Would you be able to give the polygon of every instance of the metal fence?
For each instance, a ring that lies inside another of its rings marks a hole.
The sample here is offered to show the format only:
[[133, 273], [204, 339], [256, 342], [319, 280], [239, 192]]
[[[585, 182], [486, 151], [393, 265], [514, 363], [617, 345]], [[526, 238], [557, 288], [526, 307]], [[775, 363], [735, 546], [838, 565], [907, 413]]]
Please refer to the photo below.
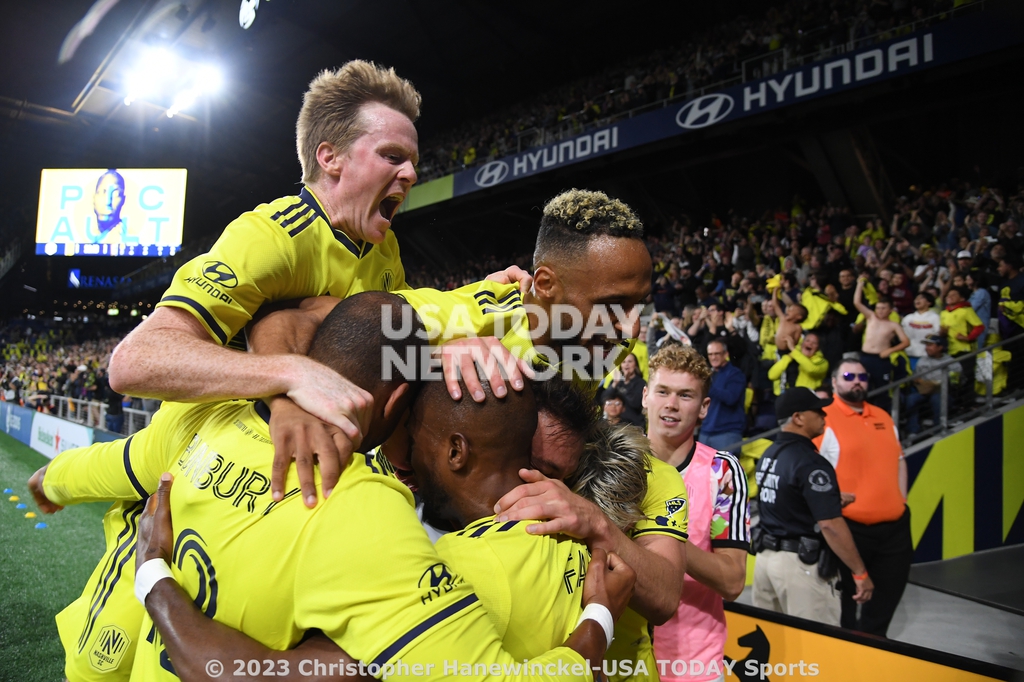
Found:
[[[51, 415], [90, 427], [108, 430], [106, 421], [107, 409], [106, 403], [77, 399], [55, 395], [37, 395], [26, 398], [26, 407], [41, 407]], [[124, 407], [122, 428], [119, 433], [125, 436], [130, 436], [149, 425], [154, 413], [143, 409]]]
[[[926, 373], [941, 372], [940, 391], [937, 411], [928, 418], [917, 416], [924, 428], [913, 434], [905, 433], [905, 429], [901, 429], [901, 441], [905, 447], [928, 438], [950, 434], [961, 424], [990, 412], [999, 404], [1004, 404], [1024, 397], [1024, 373], [1019, 374], [1014, 365], [994, 362], [995, 354], [1010, 347], [1019, 352], [1024, 352], [1024, 333], [988, 346], [983, 349], [948, 359], [940, 365], [930, 368]], [[890, 395], [892, 403], [891, 415], [895, 424], [900, 426], [901, 412], [907, 409], [907, 399], [916, 392], [911, 386], [923, 373], [915, 373], [885, 386], [874, 389], [867, 394], [867, 403], [881, 395]], [[728, 451], [738, 452], [743, 446], [762, 439], [772, 439], [782, 427], [776, 427], [729, 446]], [[1000, 382], [996, 371], [998, 363], [1006, 370], [1005, 387], [996, 394], [995, 383]], [[959, 364], [961, 368], [972, 367], [972, 371], [956, 373], [949, 370], [953, 364]], [[977, 392], [977, 382], [984, 386], [984, 395]], [[970, 385], [964, 385], [963, 378], [976, 380]], [[915, 412], [921, 409], [923, 401], [916, 401]]]

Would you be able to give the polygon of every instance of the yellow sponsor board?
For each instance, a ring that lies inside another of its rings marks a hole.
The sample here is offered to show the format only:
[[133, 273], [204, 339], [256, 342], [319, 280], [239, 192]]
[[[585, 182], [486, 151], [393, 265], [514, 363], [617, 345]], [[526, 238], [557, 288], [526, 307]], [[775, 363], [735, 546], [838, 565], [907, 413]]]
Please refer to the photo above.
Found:
[[159, 256], [173, 255], [181, 246], [187, 169], [102, 169], [43, 169], [41, 178], [36, 237], [38, 255], [114, 255]]
[[[726, 667], [725, 678], [747, 681], [818, 680], [824, 682], [862, 682], [866, 680], [927, 680], [931, 682], [978, 682], [1008, 678], [1005, 669], [902, 643], [859, 635], [741, 605], [729, 605], [726, 615], [728, 635], [725, 647]], [[779, 621], [793, 621], [793, 626]], [[981, 673], [990, 671], [995, 677]], [[798, 621], [807, 627], [796, 626]]]

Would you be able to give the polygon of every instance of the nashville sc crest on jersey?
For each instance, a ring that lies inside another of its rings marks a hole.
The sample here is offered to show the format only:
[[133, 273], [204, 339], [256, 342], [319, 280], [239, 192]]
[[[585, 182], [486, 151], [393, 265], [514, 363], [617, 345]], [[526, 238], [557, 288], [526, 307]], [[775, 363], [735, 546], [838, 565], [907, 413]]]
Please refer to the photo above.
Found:
[[382, 291], [389, 292], [393, 290], [395, 283], [395, 273], [390, 269], [385, 269], [380, 276], [380, 290]]

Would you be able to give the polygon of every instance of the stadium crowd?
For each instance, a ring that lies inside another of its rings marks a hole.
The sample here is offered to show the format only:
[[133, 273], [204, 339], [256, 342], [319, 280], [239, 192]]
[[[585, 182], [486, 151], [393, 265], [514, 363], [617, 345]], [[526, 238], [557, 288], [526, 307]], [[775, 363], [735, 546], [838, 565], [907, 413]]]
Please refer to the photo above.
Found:
[[[892, 221], [855, 218], [846, 207], [810, 206], [798, 195], [790, 204], [747, 217], [730, 210], [703, 222], [682, 214], [664, 224], [649, 224], [646, 242], [655, 265], [648, 326], [642, 330], [646, 356], [670, 338], [694, 346], [706, 357], [711, 340], [724, 342], [730, 363], [741, 369], [746, 381], [741, 432], [746, 435], [774, 428], [773, 400], [788, 386], [821, 387], [844, 354], [860, 352], [871, 320], [854, 301], [859, 287], [863, 306], [882, 308], [893, 325], [893, 342], [871, 354], [872, 389], [912, 374], [919, 362], [923, 371], [950, 358], [992, 345], [1020, 326], [998, 322], [1000, 293], [1011, 273], [1019, 272], [1024, 240], [1019, 227], [1024, 216], [1024, 195], [953, 179], [929, 190], [914, 186], [894, 206]], [[22, 325], [4, 331], [3, 388], [6, 400], [34, 397], [38, 405], [50, 394], [101, 400], [106, 363], [119, 336], [107, 324], [54, 329], [32, 336]], [[983, 377], [992, 376], [994, 395], [1005, 391], [1009, 377], [1024, 378], [1007, 344], [976, 363], [973, 358], [952, 367], [957, 384], [950, 399], [950, 414], [973, 407], [975, 394], [985, 395]], [[494, 254], [449, 266], [410, 265], [407, 275], [409, 286], [451, 290], [477, 281], [512, 264], [529, 270], [532, 253]], [[939, 374], [931, 371], [903, 391], [907, 435], [921, 431], [922, 420], [936, 420]], [[620, 391], [627, 422], [642, 423], [637, 391]], [[885, 395], [874, 398], [880, 406], [889, 407]], [[128, 319], [116, 330], [126, 334]]]
[[[797, 196], [790, 206], [747, 218], [731, 211], [704, 228], [681, 216], [647, 242], [655, 262], [654, 313], [646, 332], [648, 345], [672, 338], [695, 346], [704, 355], [713, 339], [723, 341], [732, 364], [742, 369], [749, 388], [747, 433], [774, 427], [771, 404], [787, 386], [823, 387], [830, 372], [848, 353], [861, 352], [869, 369], [873, 389], [907, 376], [920, 364], [923, 371], [949, 358], [964, 355], [1024, 331], [1008, 314], [1001, 315], [999, 301], [1007, 284], [1019, 300], [1024, 195], [954, 180], [931, 189], [914, 187], [897, 201], [891, 222], [855, 219], [847, 209], [828, 205], [809, 207]], [[986, 394], [981, 378], [992, 376], [994, 395], [1004, 391], [1010, 374], [1018, 383], [1023, 376], [1007, 345], [976, 361], [971, 357], [953, 368], [959, 379], [950, 408], [963, 410], [973, 405], [975, 393]], [[925, 374], [903, 393], [910, 411], [909, 432], [919, 431], [918, 411], [938, 395], [938, 375]], [[872, 399], [882, 407], [889, 408], [885, 393]]]
[[[933, 17], [940, 20], [953, 8], [970, 3], [960, 0], [836, 0], [826, 3], [793, 0], [771, 4], [759, 18], [741, 15], [707, 30], [693, 32], [671, 47], [653, 51], [584, 78], [563, 85], [479, 119], [467, 121], [423, 143], [418, 170], [421, 182], [448, 174], [531, 147], [551, 142], [547, 132], [556, 127], [574, 135], [591, 127], [608, 124], [631, 111], [666, 100], [692, 98], [701, 88], [731, 82], [743, 76], [743, 62], [784, 49], [790, 59], [824, 50], [842, 50], [847, 44], [865, 44], [874, 36], [883, 41], [897, 35], [907, 24]], [[753, 62], [750, 76], [775, 71], [770, 63]]]

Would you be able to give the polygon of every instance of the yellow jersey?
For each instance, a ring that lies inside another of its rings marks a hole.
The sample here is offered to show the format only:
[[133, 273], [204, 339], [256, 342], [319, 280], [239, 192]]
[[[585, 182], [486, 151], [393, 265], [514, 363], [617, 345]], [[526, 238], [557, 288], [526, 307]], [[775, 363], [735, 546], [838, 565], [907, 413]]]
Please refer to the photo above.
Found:
[[956, 338], [958, 334], [969, 336], [976, 327], [983, 326], [983, 323], [974, 310], [968, 303], [964, 302], [952, 308], [943, 309], [940, 313], [940, 325], [947, 329], [948, 350], [951, 355], [966, 353], [976, 350], [976, 344], [974, 340], [962, 341]]
[[307, 187], [299, 195], [281, 198], [243, 214], [229, 224], [208, 253], [198, 256], [180, 267], [157, 307], [170, 306], [188, 310], [220, 344], [225, 345], [242, 329], [264, 302], [324, 295], [344, 298], [363, 291], [406, 289], [404, 272], [396, 238], [390, 229], [381, 244], [354, 242], [342, 231], [333, 228], [321, 204]]
[[565, 641], [574, 630], [582, 611], [582, 588], [591, 556], [586, 546], [566, 536], [531, 535], [525, 531], [531, 521], [496, 522], [492, 516], [475, 521], [462, 530], [444, 535], [436, 543], [437, 552], [453, 571], [465, 577], [474, 587], [502, 641], [504, 649], [518, 659], [528, 659], [543, 653]]
[[[550, 364], [533, 346], [527, 317], [517, 284], [502, 285], [487, 280], [446, 292], [430, 289], [420, 289], [394, 292], [409, 302], [421, 317], [433, 344], [470, 336], [497, 336], [515, 357]], [[686, 542], [688, 512], [685, 487], [676, 469], [648, 454], [648, 491], [640, 507], [646, 518], [637, 523], [631, 534], [634, 539], [642, 536], [659, 535], [671, 537], [681, 542]], [[605, 658], [620, 662], [619, 670], [637, 670], [639, 660], [653, 680], [657, 678], [653, 648], [646, 619], [631, 609], [627, 609], [616, 625], [615, 639]], [[634, 340], [623, 344], [615, 359], [615, 367], [632, 351]], [[644, 675], [608, 675], [612, 682], [627, 679], [643, 679]], [[600, 382], [587, 380], [582, 382], [595, 392]]]
[[[688, 537], [688, 506], [685, 485], [677, 470], [672, 466], [648, 454], [648, 490], [640, 506], [645, 518], [638, 522], [629, 535], [634, 539], [651, 536], [667, 536], [684, 543]], [[649, 624], [645, 617], [628, 607], [616, 624], [614, 641], [606, 654], [608, 678], [610, 682], [619, 682], [623, 680], [659, 680]]]
[[[235, 401], [200, 405], [165, 404], [148, 427], [129, 439], [64, 453], [56, 460], [53, 480], [49, 469], [43, 487], [56, 503], [99, 498], [136, 499], [142, 491], [154, 491], [162, 471], [175, 474], [171, 505], [175, 536], [172, 569], [177, 580], [205, 614], [277, 650], [294, 647], [308, 629], [319, 629], [373, 672], [387, 670], [393, 678], [453, 679], [466, 674], [465, 666], [497, 666], [497, 677], [592, 679], [592, 671], [577, 653], [561, 646], [525, 662], [508, 654], [468, 580], [442, 561], [416, 518], [411, 492], [395, 478], [385, 458], [354, 454], [331, 497], [310, 511], [301, 503], [295, 472], [290, 473], [284, 501], [274, 503], [269, 494], [272, 455], [267, 412], [260, 404]], [[144, 613], [131, 680], [177, 680], [158, 632]], [[119, 586], [132, 592], [132, 576], [122, 575]]]

